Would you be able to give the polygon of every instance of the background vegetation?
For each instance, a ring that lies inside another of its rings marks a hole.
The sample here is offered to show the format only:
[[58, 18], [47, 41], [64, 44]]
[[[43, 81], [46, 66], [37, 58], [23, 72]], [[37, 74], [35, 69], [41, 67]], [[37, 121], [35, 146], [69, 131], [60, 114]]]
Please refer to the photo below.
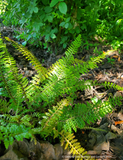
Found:
[[4, 11], [5, 6], [6, 4], [6, 10], [2, 13], [3, 23], [7, 25], [11, 25], [16, 27], [18, 26], [24, 29], [20, 32], [16, 31], [16, 37], [19, 39], [24, 39], [23, 45], [27, 45], [27, 42], [44, 48], [48, 48], [50, 50], [54, 48], [57, 51], [59, 47], [66, 49], [69, 41], [74, 39], [81, 33], [84, 43], [89, 40], [88, 39], [96, 37], [100, 38], [100, 40], [105, 40], [106, 43], [112, 43], [113, 48], [118, 48], [122, 46], [122, 42], [123, 36], [122, 37], [123, 27], [123, 0], [95, 0], [97, 1], [89, 0], [66, 0], [68, 1], [60, 0], [20, 0], [16, 1], [12, 0], [6, 0], [1, 2], [5, 5], [1, 5], [1, 10]]

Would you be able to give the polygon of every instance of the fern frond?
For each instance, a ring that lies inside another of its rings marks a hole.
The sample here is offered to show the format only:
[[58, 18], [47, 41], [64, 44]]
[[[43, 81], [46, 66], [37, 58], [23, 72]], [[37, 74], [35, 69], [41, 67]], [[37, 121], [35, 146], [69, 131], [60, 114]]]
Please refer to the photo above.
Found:
[[93, 121], [93, 123], [98, 119], [105, 116], [106, 114], [111, 112], [114, 107], [114, 106], [118, 105], [122, 105], [121, 100], [118, 96], [118, 98], [111, 98], [107, 101], [101, 102], [101, 100], [94, 104], [92, 104], [88, 102], [86, 104], [80, 103], [74, 105], [74, 107], [69, 105], [69, 107], [68, 108], [64, 108], [63, 113], [59, 118], [59, 128], [61, 125], [61, 129], [63, 126], [64, 131], [71, 133], [72, 133], [73, 129], [76, 133], [78, 127], [79, 128], [82, 129], [86, 127], [87, 123], [88, 124], [90, 125]]
[[74, 61], [74, 56], [73, 56], [76, 52], [77, 54], [78, 49], [81, 45], [81, 35], [79, 35], [76, 39], [76, 40], [72, 42], [71, 46], [69, 47], [65, 53], [66, 56], [61, 59], [54, 64], [48, 69], [48, 73], [49, 75], [53, 75], [55, 73], [60, 73], [58, 71], [60, 66], [62, 65], [63, 68], [63, 66], [67, 67], [68, 63], [69, 65], [72, 64]]
[[[28, 106], [29, 107], [34, 104], [34, 106], [40, 106], [39, 101], [41, 102], [41, 98], [38, 97], [40, 97], [39, 94], [41, 91], [36, 84], [36, 82], [37, 78], [34, 83], [32, 83], [29, 85], [27, 78], [23, 78], [22, 74], [18, 75], [18, 69], [17, 69], [15, 60], [11, 56], [8, 52], [5, 45], [3, 43], [1, 38], [0, 44], [1, 48], [4, 51], [0, 52], [1, 57], [0, 62], [0, 70], [1, 76], [0, 76], [2, 84], [1, 84], [4, 88], [2, 92], [2, 96], [10, 97], [12, 101], [13, 98], [13, 103], [11, 103], [11, 108], [13, 108], [13, 109], [21, 104], [22, 101], [25, 101]], [[38, 83], [39, 85], [39, 78], [37, 84]], [[36, 77], [40, 78], [38, 76]]]
[[81, 45], [82, 39], [81, 40], [81, 35], [80, 35], [74, 40], [76, 41], [73, 41], [71, 45], [67, 50], [65, 53], [65, 54], [67, 57], [71, 57], [73, 54], [77, 53], [78, 49]]
[[33, 136], [30, 132], [30, 128], [25, 126], [26, 125], [20, 124], [18, 122], [20, 118], [20, 116], [15, 116], [15, 119], [13, 116], [7, 115], [2, 115], [2, 117], [0, 117], [0, 142], [2, 139], [4, 143], [6, 148], [8, 148], [10, 144], [11, 146], [14, 141], [14, 137], [15, 138], [19, 141], [23, 141], [23, 138], [33, 138]]
[[18, 85], [14, 82], [14, 78], [12, 74], [11, 75], [11, 70], [9, 64], [10, 64], [9, 61], [10, 63], [10, 58], [8, 54], [5, 55], [6, 51], [6, 47], [3, 43], [1, 37], [0, 39], [0, 82], [2, 82], [3, 88], [4, 88], [2, 93], [0, 94], [7, 96], [5, 97], [10, 97], [13, 101], [16, 106], [17, 104], [17, 103], [16, 99], [14, 95], [16, 92], [15, 88], [13, 86], [15, 85], [16, 86]]
[[0, 114], [4, 114], [8, 112], [9, 110], [10, 102], [5, 101], [7, 100], [0, 99]]
[[[86, 62], [81, 62], [76, 64], [76, 61], [73, 56], [72, 53], [71, 49], [70, 48], [71, 53], [70, 54], [70, 60], [66, 55], [66, 57], [61, 59], [51, 66], [48, 72], [49, 77], [48, 80], [43, 88], [42, 93], [42, 99], [47, 102], [52, 103], [55, 99], [57, 97], [66, 93], [67, 94], [72, 95], [74, 98], [75, 94], [74, 94], [77, 90], [81, 89], [80, 90], [86, 89], [87, 86], [83, 84], [85, 82], [80, 81], [80, 78], [81, 74], [84, 74], [88, 72], [89, 70], [99, 66], [96, 64], [100, 62], [105, 58], [106, 54], [103, 54]], [[44, 98], [45, 96], [45, 100]]]
[[57, 106], [53, 106], [52, 109], [48, 109], [48, 113], [47, 111], [43, 117], [43, 119], [41, 123], [42, 128], [41, 132], [43, 132], [40, 134], [43, 134], [44, 131], [45, 135], [48, 135], [53, 129], [53, 128], [59, 124], [59, 118], [63, 112], [62, 113], [63, 108], [69, 105], [70, 101], [68, 99], [65, 99], [61, 100], [58, 104], [57, 102]]
[[106, 88], [113, 88], [118, 90], [123, 91], [123, 87], [120, 86], [114, 83], [105, 81], [104, 83], [99, 83], [95, 81], [95, 85], [100, 85], [105, 87]]
[[108, 132], [106, 130], [98, 128], [96, 128], [88, 126], [89, 127], [85, 127], [82, 129], [89, 130], [94, 130], [98, 132], [99, 131], [104, 132]]
[[5, 37], [6, 40], [12, 43], [13, 46], [26, 57], [26, 59], [30, 61], [36, 70], [39, 76], [40, 76], [40, 80], [41, 82], [45, 80], [46, 77], [47, 79], [47, 69], [43, 67], [35, 56], [25, 47], [19, 44], [7, 37]]
[[[81, 74], [86, 74], [90, 69], [94, 69], [105, 57], [108, 52], [92, 59], [86, 62], [73, 58], [81, 44], [81, 36], [80, 34], [65, 53], [65, 57], [64, 57], [51, 66], [48, 70], [42, 66], [34, 55], [21, 45], [6, 37], [6, 40], [10, 41], [34, 66], [38, 73], [29, 84], [27, 79], [22, 77], [22, 75], [18, 75], [18, 71], [14, 60], [8, 52], [0, 37], [0, 95], [11, 98], [8, 104], [4, 101], [0, 101], [2, 106], [9, 108], [16, 108], [16, 113], [12, 116], [8, 114], [0, 116], [0, 140], [4, 141], [6, 147], [13, 143], [13, 139], [15, 138], [18, 140], [23, 140], [23, 138], [30, 138], [35, 139], [34, 134], [40, 134], [42, 138], [52, 134], [56, 137], [60, 136], [62, 144], [66, 142], [65, 148], [71, 147], [71, 153], [76, 156], [75, 159], [84, 159], [86, 155], [86, 160], [91, 158], [85, 153], [87, 153], [74, 138], [73, 131], [77, 132], [77, 128], [84, 129], [87, 125], [103, 116], [108, 113], [112, 111], [112, 109], [116, 104], [121, 105], [121, 99], [108, 97], [110, 98], [105, 103], [100, 100], [94, 104], [87, 102], [84, 104], [74, 104], [76, 97], [77, 99], [76, 92], [78, 90], [83, 90], [87, 89], [92, 86], [92, 81], [88, 80], [81, 80]], [[109, 83], [105, 84], [105, 86], [113, 87], [118, 89], [122, 89], [116, 85]], [[36, 121], [33, 114], [31, 114], [36, 112]], [[66, 96], [66, 99], [62, 98]]]
[[27, 87], [28, 83], [27, 79], [22, 77], [22, 74], [18, 75], [18, 68], [16, 67], [16, 63], [12, 56], [9, 54], [7, 48], [6, 50], [6, 45], [4, 45], [1, 38], [0, 39], [0, 46], [2, 46], [2, 48], [0, 47], [2, 51], [3, 52], [0, 52], [1, 57], [0, 60], [0, 73], [1, 73], [0, 77], [2, 81], [4, 87], [4, 91], [2, 95], [4, 95], [4, 94], [6, 90], [8, 94], [9, 95], [5, 97], [10, 97], [13, 101], [15, 106], [20, 105], [18, 104], [22, 102], [22, 100], [25, 100], [28, 104], [28, 100], [25, 89]]
[[87, 155], [87, 151], [85, 151], [85, 149], [81, 147], [80, 143], [76, 141], [78, 140], [73, 138], [75, 138], [75, 137], [73, 133], [71, 134], [66, 132], [65, 133], [63, 129], [60, 133], [61, 137], [62, 135], [61, 142], [62, 147], [63, 146], [65, 142], [65, 148], [66, 150], [69, 146], [70, 148], [70, 153], [72, 153], [76, 160], [83, 160], [84, 158], [89, 159], [93, 160], [92, 159], [91, 156]]

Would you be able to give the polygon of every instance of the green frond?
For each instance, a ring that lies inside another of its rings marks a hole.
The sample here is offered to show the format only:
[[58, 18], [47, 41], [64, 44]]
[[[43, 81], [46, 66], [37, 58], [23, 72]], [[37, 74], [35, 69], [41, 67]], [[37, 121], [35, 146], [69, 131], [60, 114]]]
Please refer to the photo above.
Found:
[[45, 80], [46, 77], [47, 79], [47, 69], [43, 67], [35, 56], [25, 47], [20, 44], [19, 44], [7, 37], [5, 37], [6, 40], [11, 42], [14, 47], [25, 56], [26, 59], [30, 61], [36, 70], [39, 76], [40, 76], [40, 80], [41, 82]]
[[77, 63], [82, 64], [84, 61], [83, 60], [75, 58], [75, 64], [79, 64]]
[[8, 112], [9, 110], [10, 102], [5, 101], [7, 100], [0, 99], [0, 114], [3, 114]]
[[16, 99], [14, 95], [16, 95], [17, 91], [16, 92], [17, 84], [14, 80], [14, 76], [11, 71], [11, 69], [9, 65], [13, 66], [12, 65], [13, 61], [9, 55], [10, 54], [6, 54], [7, 52], [6, 47], [3, 43], [1, 39], [0, 40], [0, 47], [1, 45], [0, 50], [1, 48], [0, 55], [0, 83], [2, 82], [2, 84], [1, 83], [0, 86], [2, 85], [3, 86], [3, 92], [1, 93], [4, 97], [5, 94], [6, 97], [10, 97], [13, 101], [16, 106], [17, 104], [17, 103]]
[[[96, 65], [101, 62], [109, 52], [104, 53], [96, 57], [92, 58], [86, 62], [74, 58], [74, 54], [76, 54], [78, 49], [81, 45], [81, 34], [76, 39], [71, 45], [65, 53], [65, 56], [60, 59], [47, 70], [47, 69], [43, 67], [34, 55], [30, 52], [23, 46], [6, 37], [6, 40], [10, 41], [14, 47], [21, 52], [34, 66], [38, 74], [34, 76], [32, 81], [30, 82], [20, 74], [19, 76], [15, 61], [13, 58], [8, 52], [5, 45], [0, 37], [0, 95], [2, 98], [0, 101], [0, 140], [3, 140], [6, 148], [13, 143], [14, 139], [21, 140], [24, 138], [28, 138], [35, 139], [34, 134], [40, 134], [44, 138], [50, 135], [56, 137], [60, 137], [62, 144], [66, 143], [65, 148], [69, 147], [71, 152], [75, 157], [77, 159], [91, 159], [91, 157], [87, 155], [87, 153], [84, 148], [82, 148], [77, 140], [73, 134], [73, 131], [77, 131], [78, 128], [83, 129], [87, 129], [87, 126], [104, 116], [111, 111], [115, 105], [121, 105], [122, 97], [115, 98], [109, 97], [108, 100], [103, 102], [99, 99], [95, 104], [89, 102], [76, 104], [74, 103], [77, 98], [76, 92], [79, 90], [83, 91], [87, 89], [93, 85], [97, 85], [96, 81], [87, 80], [81, 79], [81, 75], [88, 73], [92, 69], [99, 66]], [[107, 83], [100, 84], [106, 87], [112, 87], [121, 91], [123, 88], [111, 83]], [[9, 113], [10, 108], [14, 109], [14, 114], [12, 117]], [[9, 102], [3, 99], [5, 97], [9, 98]]]
[[76, 160], [84, 160], [85, 156], [86, 158], [87, 159], [92, 159], [91, 156], [87, 155], [87, 151], [85, 151], [85, 149], [81, 147], [80, 143], [76, 141], [78, 140], [73, 138], [75, 138], [75, 137], [73, 133], [71, 134], [66, 132], [65, 133], [63, 129], [60, 133], [60, 134], [62, 137], [61, 141], [61, 145], [63, 146], [65, 142], [65, 148], [66, 150], [69, 146], [70, 148], [70, 153], [72, 153]]
[[78, 49], [81, 45], [82, 39], [81, 40], [81, 35], [80, 35], [74, 40], [76, 41], [73, 41], [71, 45], [67, 50], [65, 53], [65, 54], [67, 57], [71, 57], [73, 54], [77, 53]]
[[[6, 45], [3, 44], [2, 40], [0, 40], [0, 46], [3, 46], [1, 47], [0, 58], [0, 79], [2, 83], [2, 87], [4, 87], [4, 91], [0, 94], [2, 94], [2, 96], [10, 97], [13, 102], [13, 106], [12, 103], [10, 107], [20, 105], [18, 104], [22, 102], [22, 99], [26, 101], [28, 104], [28, 101], [25, 89], [27, 87], [28, 83], [27, 79], [22, 77], [22, 74], [18, 75], [18, 68], [16, 67], [16, 63], [12, 56], [9, 54], [6, 48]], [[9, 95], [6, 95], [7, 94]]]
[[85, 127], [82, 129], [88, 130], [86, 129], [91, 130], [92, 130], [104, 132], [108, 132], [106, 130], [98, 128], [96, 128], [88, 126], [89, 127]]
[[121, 105], [121, 99], [118, 98], [118, 99], [111, 98], [107, 101], [101, 102], [101, 100], [94, 104], [92, 104], [88, 102], [86, 104], [80, 103], [74, 105], [74, 107], [69, 105], [69, 107], [65, 108], [64, 107], [63, 113], [59, 119], [60, 122], [59, 127], [63, 127], [64, 131], [71, 133], [72, 133], [73, 129], [76, 133], [78, 127], [79, 128], [83, 129], [88, 124], [94, 123], [97, 119], [101, 119], [100, 118], [105, 116], [106, 114], [111, 112], [114, 106], [119, 105]]
[[112, 88], [122, 91], [123, 89], [123, 87], [120, 86], [111, 82], [106, 82], [106, 81], [103, 83], [98, 83], [95, 81], [96, 86], [97, 85], [101, 85], [105, 87], [106, 88]]
[[[109, 98], [107, 102], [108, 103], [109, 103], [114, 107], [118, 105], [119, 106], [123, 105], [122, 104], [123, 97], [119, 96], [121, 97], [109, 97]], [[105, 103], [106, 103], [106, 102], [105, 101]]]
[[[51, 77], [53, 77], [53, 75], [57, 77], [59, 79], [57, 80], [62, 79], [64, 78], [63, 73], [63, 71], [67, 69], [72, 63], [73, 65], [74, 60], [75, 62], [73, 54], [77, 53], [78, 49], [81, 45], [81, 35], [79, 35], [76, 39], [67, 50], [65, 53], [66, 56], [59, 60], [48, 69], [48, 75]], [[69, 73], [69, 70], [68, 71]]]
[[0, 127], [0, 142], [2, 139], [4, 143], [6, 148], [8, 148], [9, 145], [13, 145], [11, 144], [14, 142], [14, 138], [15, 138], [19, 141], [23, 141], [23, 138], [33, 138], [33, 136], [30, 132], [30, 128], [25, 126], [26, 125], [20, 124], [19, 123], [20, 116], [15, 116], [15, 117], [8, 115], [2, 115], [2, 117], [0, 117], [0, 124], [3, 124]]
[[41, 133], [42, 131], [42, 135], [44, 131], [46, 136], [47, 135], [53, 130], [53, 128], [59, 124], [59, 116], [60, 118], [62, 113], [63, 115], [62, 109], [63, 111], [63, 108], [68, 106], [70, 102], [68, 99], [64, 99], [62, 100], [58, 103], [57, 104], [57, 105], [52, 107], [52, 109], [48, 109], [48, 113], [47, 111], [43, 117], [43, 119], [41, 123], [42, 128]]
[[[84, 81], [80, 81], [80, 78], [81, 74], [84, 74], [88, 72], [89, 70], [94, 68], [97, 67], [97, 63], [101, 62], [105, 57], [106, 54], [99, 55], [99, 56], [90, 60], [86, 62], [81, 62], [76, 64], [76, 61], [71, 53], [69, 59], [67, 56], [59, 60], [49, 68], [48, 72], [49, 78], [48, 76], [48, 80], [43, 88], [42, 93], [42, 99], [47, 102], [52, 103], [55, 99], [57, 97], [63, 94], [68, 94], [73, 96], [74, 98], [75, 94], [74, 93], [78, 90], [80, 89], [81, 90], [85, 89], [88, 86], [83, 85]], [[71, 52], [72, 53], [71, 48], [70, 50]], [[45, 100], [44, 98], [45, 96]]]

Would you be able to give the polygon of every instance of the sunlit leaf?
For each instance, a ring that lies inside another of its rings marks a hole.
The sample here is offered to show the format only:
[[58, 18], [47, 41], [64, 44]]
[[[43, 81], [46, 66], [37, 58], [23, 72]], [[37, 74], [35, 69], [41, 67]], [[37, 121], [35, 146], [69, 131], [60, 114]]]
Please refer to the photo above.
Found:
[[69, 26], [69, 23], [66, 23], [65, 26], [66, 30]]
[[34, 7], [34, 9], [33, 9], [36, 14], [38, 11], [38, 7]]
[[28, 41], [25, 41], [21, 44], [24, 46], [26, 46], [27, 42]]
[[59, 10], [61, 13], [66, 14], [67, 10], [67, 6], [65, 2], [60, 2], [59, 6]]
[[51, 38], [54, 39], [56, 38], [56, 35], [55, 34], [51, 34]]
[[59, 26], [60, 26], [64, 27], [65, 23], [66, 22], [61, 22]]

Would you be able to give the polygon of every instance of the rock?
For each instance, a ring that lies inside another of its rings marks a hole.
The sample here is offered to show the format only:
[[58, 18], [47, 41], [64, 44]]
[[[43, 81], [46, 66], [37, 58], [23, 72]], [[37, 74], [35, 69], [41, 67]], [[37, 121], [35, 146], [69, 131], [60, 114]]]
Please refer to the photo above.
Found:
[[41, 150], [43, 153], [41, 156], [40, 160], [56, 160], [55, 152], [54, 149], [53, 145], [46, 141], [42, 141], [40, 144], [41, 146]]
[[[15, 141], [13, 144], [13, 148], [14, 152], [18, 155], [19, 158], [26, 158], [33, 160], [53, 160], [57, 159], [55, 157], [55, 152], [53, 146], [53, 145], [48, 142], [42, 141], [41, 143], [37, 142], [36, 143], [35, 145], [34, 141], [28, 142], [28, 141], [24, 139], [23, 141]], [[27, 159], [23, 159], [25, 160]]]
[[103, 142], [99, 144], [95, 146], [94, 145], [94, 150], [96, 153], [97, 154], [101, 154], [102, 150], [107, 150], [108, 152], [109, 148], [109, 142]]
[[112, 139], [111, 142], [111, 148], [113, 152], [114, 152], [116, 156], [119, 156], [117, 157], [121, 160], [123, 159], [123, 141], [122, 137], [117, 137], [119, 138]]
[[92, 149], [95, 143], [96, 143], [97, 137], [95, 133], [91, 131], [88, 136], [89, 137], [89, 141], [88, 142], [90, 143], [87, 144], [87, 148]]
[[96, 159], [97, 155], [97, 152], [93, 150], [89, 150], [87, 153], [87, 154]]
[[[102, 152], [102, 150], [105, 150], [108, 151], [109, 150], [109, 142], [107, 142], [103, 140], [100, 140], [100, 142], [96, 143], [96, 145], [93, 147], [93, 152], [91, 151], [91, 152], [88, 152], [89, 155], [91, 153], [91, 154], [100, 154]], [[91, 152], [92, 152], [92, 153]]]
[[60, 143], [59, 144], [55, 144], [54, 147], [55, 152], [56, 160], [62, 160], [63, 152], [64, 152], [63, 148]]
[[17, 154], [19, 158], [22, 158], [30, 156], [29, 155], [29, 145], [27, 140], [25, 138], [23, 141], [19, 141], [15, 140], [12, 146], [13, 148], [13, 152], [14, 150], [15, 154]]
[[60, 142], [59, 144], [55, 144], [54, 147], [56, 158], [56, 160], [70, 160], [68, 159], [72, 158], [72, 154], [71, 154], [69, 149], [64, 149], [64, 146], [61, 146]]
[[15, 140], [13, 144], [10, 146], [9, 147], [8, 152], [1, 157], [0, 156], [0, 160], [32, 160], [70, 160], [68, 159], [72, 158], [72, 154], [70, 153], [69, 149], [64, 150], [64, 146], [61, 146], [61, 143], [53, 145], [46, 141], [36, 142], [36, 145], [34, 141], [28, 142], [25, 138], [23, 141], [19, 141]]
[[73, 157], [69, 150], [70, 149], [66, 149], [66, 151], [65, 149], [62, 157], [62, 160], [68, 160]]
[[29, 158], [32, 158], [34, 160], [40, 160], [41, 156], [41, 155], [43, 152], [41, 149], [41, 144], [38, 142], [37, 141], [35, 145], [34, 141], [32, 141], [31, 143], [30, 141], [29, 150]]
[[[12, 149], [12, 146], [9, 146], [9, 150], [6, 154], [1, 157], [0, 156], [0, 160], [22, 160], [19, 158], [18, 157], [14, 152]], [[29, 160], [27, 159], [22, 159], [25, 160]]]
[[101, 119], [100, 126], [108, 122], [109, 124], [109, 120], [107, 116], [107, 115]]
[[117, 135], [111, 132], [108, 132], [105, 136], [105, 137], [107, 141], [111, 139], [115, 139], [117, 136]]
[[104, 132], [108, 130], [108, 123], [106, 123], [102, 124], [99, 128], [100, 129], [106, 130], [101, 132], [104, 133], [106, 133]]
[[98, 128], [97, 127], [97, 131], [96, 129], [91, 131], [88, 136], [89, 138], [89, 144], [88, 142], [87, 147], [91, 150], [92, 149], [94, 145], [99, 144], [101, 140], [101, 144], [104, 140], [105, 142], [105, 139], [104, 134], [108, 132], [107, 129], [108, 131], [108, 123], [105, 123], [102, 125]]
[[105, 141], [106, 140], [104, 135], [101, 133], [99, 134], [97, 134], [97, 143], [95, 144], [99, 144]]

